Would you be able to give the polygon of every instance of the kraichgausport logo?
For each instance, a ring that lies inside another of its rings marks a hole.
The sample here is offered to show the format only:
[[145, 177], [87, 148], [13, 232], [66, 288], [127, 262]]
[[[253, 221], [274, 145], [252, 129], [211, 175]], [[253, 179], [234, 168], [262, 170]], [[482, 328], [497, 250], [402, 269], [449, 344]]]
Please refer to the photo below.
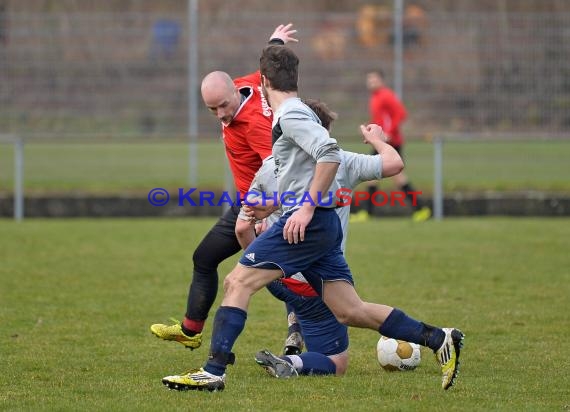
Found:
[[[356, 191], [346, 188], [341, 188], [333, 192], [318, 192], [316, 197], [307, 192], [298, 194], [294, 192], [263, 192], [249, 191], [244, 193], [224, 191], [218, 194], [212, 191], [199, 191], [195, 188], [186, 189], [178, 188], [177, 206], [237, 206], [246, 205], [254, 207], [280, 204], [286, 207], [293, 207], [308, 204], [312, 206], [330, 207], [359, 206], [363, 202], [369, 201], [375, 206], [379, 207], [388, 205], [393, 206], [397, 205], [405, 206], [406, 198], [410, 198], [413, 207], [417, 205], [417, 197], [423, 193], [420, 191], [393, 191], [389, 192], [379, 191], [371, 193], [367, 191]], [[169, 192], [163, 188], [154, 188], [148, 192], [148, 200], [151, 205], [159, 207], [164, 206], [169, 203], [171, 197]]]

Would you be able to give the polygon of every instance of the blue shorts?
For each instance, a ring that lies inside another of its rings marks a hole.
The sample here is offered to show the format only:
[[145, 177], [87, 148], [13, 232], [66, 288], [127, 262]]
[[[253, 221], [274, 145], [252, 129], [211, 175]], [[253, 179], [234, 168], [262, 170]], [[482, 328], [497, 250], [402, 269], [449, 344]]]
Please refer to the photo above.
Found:
[[335, 355], [343, 352], [348, 349], [349, 342], [347, 326], [340, 324], [333, 314], [319, 296], [307, 297], [299, 295], [289, 289], [280, 281], [277, 280], [270, 283], [267, 287], [270, 292], [277, 298], [287, 303], [293, 308], [298, 321], [300, 325], [305, 344], [308, 351], [321, 353], [327, 356]]
[[291, 213], [285, 214], [272, 226], [252, 242], [244, 252], [239, 262], [244, 266], [268, 269], [280, 269], [286, 277], [301, 272], [318, 294], [322, 296], [322, 282], [342, 280], [353, 284], [352, 275], [341, 250], [342, 234], [341, 223], [335, 210], [331, 208], [316, 208], [311, 221], [305, 231], [305, 240], [296, 244], [289, 244], [287, 240], [283, 238], [283, 228]]

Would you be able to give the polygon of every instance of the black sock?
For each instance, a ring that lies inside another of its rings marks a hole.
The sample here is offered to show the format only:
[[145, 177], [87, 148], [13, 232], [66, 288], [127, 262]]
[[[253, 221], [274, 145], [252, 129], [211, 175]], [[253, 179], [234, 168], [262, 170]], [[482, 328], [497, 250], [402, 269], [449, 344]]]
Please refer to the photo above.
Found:
[[[424, 204], [419, 194], [412, 194], [409, 192], [415, 192], [415, 190], [412, 185], [409, 182], [404, 185], [403, 185], [401, 189], [405, 192], [406, 196], [406, 198], [412, 207], [416, 210], [418, 210], [424, 207]], [[414, 204], [415, 201], [415, 206]]]
[[368, 190], [369, 198], [366, 203], [366, 209], [369, 215], [372, 215], [373, 211], [373, 204], [371, 199], [372, 199], [374, 193], [378, 190], [377, 186], [368, 186]]

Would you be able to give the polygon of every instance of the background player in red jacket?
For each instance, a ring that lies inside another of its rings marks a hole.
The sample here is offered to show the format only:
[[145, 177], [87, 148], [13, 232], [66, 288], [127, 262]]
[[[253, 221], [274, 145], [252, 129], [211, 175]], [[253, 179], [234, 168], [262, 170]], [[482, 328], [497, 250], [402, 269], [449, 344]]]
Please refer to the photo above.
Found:
[[[394, 92], [390, 88], [386, 86], [383, 72], [379, 70], [369, 72], [366, 79], [367, 83], [367, 87], [370, 92], [369, 106], [370, 122], [381, 126], [389, 138], [388, 143], [394, 147], [403, 158], [403, 152], [404, 138], [401, 131], [401, 125], [406, 118], [407, 113], [405, 107]], [[423, 221], [428, 219], [431, 215], [431, 209], [424, 204], [420, 196], [416, 196], [416, 203], [414, 206], [412, 196], [408, 195], [406, 197], [414, 209], [413, 218], [414, 221]], [[415, 191], [404, 172], [393, 176], [399, 189], [407, 193]], [[368, 215], [372, 213], [373, 205], [371, 201], [367, 202], [368, 210], [357, 215], [356, 220], [361, 219], [366, 219]], [[368, 188], [371, 197], [378, 189], [374, 182]]]
[[[211, 113], [221, 121], [223, 141], [233, 176], [236, 189], [243, 195], [247, 192], [255, 174], [262, 164], [262, 160], [271, 155], [272, 149], [271, 137], [272, 111], [261, 91], [261, 77], [259, 71], [233, 80], [226, 72], [214, 71], [204, 77], [201, 86], [201, 92], [204, 103]], [[196, 349], [201, 345], [203, 328], [218, 291], [218, 266], [223, 261], [241, 250], [235, 232], [235, 225], [241, 204], [236, 204], [224, 213], [203, 239], [194, 252], [193, 257], [193, 275], [188, 296], [186, 313], [182, 322], [171, 325], [155, 324], [151, 325], [151, 332], [161, 339], [176, 341], [191, 349]], [[291, 30], [292, 24], [278, 26], [270, 37], [270, 44], [283, 44], [298, 40], [291, 37], [297, 30]]]

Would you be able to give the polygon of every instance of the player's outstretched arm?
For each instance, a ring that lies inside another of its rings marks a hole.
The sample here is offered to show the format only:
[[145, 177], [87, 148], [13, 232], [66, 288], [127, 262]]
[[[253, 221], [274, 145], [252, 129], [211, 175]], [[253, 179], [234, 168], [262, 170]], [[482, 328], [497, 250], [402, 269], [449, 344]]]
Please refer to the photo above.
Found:
[[371, 124], [367, 125], [361, 125], [360, 129], [364, 139], [364, 142], [372, 145], [382, 159], [382, 177], [388, 177], [393, 176], [399, 173], [403, 170], [404, 166], [403, 160], [395, 149], [386, 142], [387, 136], [384, 132], [381, 127], [375, 124]]
[[298, 39], [291, 37], [298, 31], [290, 28], [294, 25], [290, 23], [286, 25], [280, 24], [282, 25], [277, 26], [272, 35], [270, 36], [269, 40], [270, 44], [273, 40], [279, 40], [285, 44], [289, 42], [298, 42]]

